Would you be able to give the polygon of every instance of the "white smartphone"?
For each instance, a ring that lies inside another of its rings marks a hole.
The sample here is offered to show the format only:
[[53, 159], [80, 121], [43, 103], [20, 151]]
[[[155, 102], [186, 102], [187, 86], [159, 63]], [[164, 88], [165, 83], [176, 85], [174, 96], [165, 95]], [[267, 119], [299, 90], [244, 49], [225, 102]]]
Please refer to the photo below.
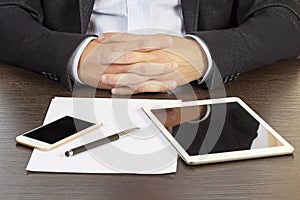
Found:
[[66, 117], [61, 118], [46, 125], [38, 127], [34, 129], [16, 137], [17, 143], [31, 147], [37, 148], [43, 150], [49, 150], [54, 148], [75, 138], [81, 135], [91, 131], [101, 126], [101, 123], [93, 123], [80, 119], [69, 116], [64, 116]]

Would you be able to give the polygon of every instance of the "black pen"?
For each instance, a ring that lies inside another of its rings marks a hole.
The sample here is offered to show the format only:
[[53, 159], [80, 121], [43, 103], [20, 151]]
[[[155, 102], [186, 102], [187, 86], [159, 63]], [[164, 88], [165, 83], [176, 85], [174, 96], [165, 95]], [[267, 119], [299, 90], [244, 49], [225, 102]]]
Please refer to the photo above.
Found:
[[65, 156], [68, 157], [72, 156], [74, 155], [88, 150], [114, 141], [119, 139], [120, 137], [132, 132], [133, 132], [140, 129], [138, 128], [131, 128], [117, 133], [105, 138], [103, 138], [99, 140], [94, 141], [90, 143], [83, 145], [67, 151], [65, 152]]

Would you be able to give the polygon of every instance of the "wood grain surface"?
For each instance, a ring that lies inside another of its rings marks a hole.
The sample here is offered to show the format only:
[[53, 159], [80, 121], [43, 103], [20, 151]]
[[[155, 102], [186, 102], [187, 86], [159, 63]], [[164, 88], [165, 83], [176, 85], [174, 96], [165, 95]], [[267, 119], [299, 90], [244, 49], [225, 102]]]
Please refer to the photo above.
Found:
[[[0, 199], [6, 200], [11, 199], [110, 199], [177, 199], [299, 199], [300, 193], [300, 93], [300, 60], [293, 59], [283, 61], [240, 76], [226, 85], [226, 95], [240, 97], [286, 139], [295, 147], [295, 155], [252, 160], [190, 167], [186, 165], [179, 158], [177, 174], [163, 175], [130, 175], [76, 174], [38, 173], [26, 172], [25, 168], [33, 150], [16, 144], [15, 137], [20, 134], [42, 124], [50, 102], [54, 96], [80, 96], [65, 89], [61, 84], [47, 79], [40, 75], [12, 66], [0, 63]], [[209, 93], [205, 90], [194, 87], [194, 91], [186, 87], [180, 87], [175, 94], [164, 93], [135, 95], [131, 98], [182, 98], [186, 100], [191, 100], [222, 96], [221, 92]], [[109, 91], [98, 90], [94, 96], [101, 97], [112, 97]], [[90, 96], [90, 92], [81, 92], [82, 96]]]

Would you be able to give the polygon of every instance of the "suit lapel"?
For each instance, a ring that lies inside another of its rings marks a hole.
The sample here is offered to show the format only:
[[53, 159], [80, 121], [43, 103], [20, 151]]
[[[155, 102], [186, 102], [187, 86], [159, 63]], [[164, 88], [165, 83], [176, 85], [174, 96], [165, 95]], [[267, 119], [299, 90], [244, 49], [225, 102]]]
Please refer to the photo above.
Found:
[[81, 33], [85, 33], [87, 29], [90, 19], [90, 18], [94, 3], [94, 0], [78, 0], [79, 2], [79, 9], [80, 17]]
[[181, 0], [182, 11], [183, 13], [183, 18], [186, 32], [189, 32], [197, 30], [198, 22], [199, 9], [200, 1], [202, 0]]

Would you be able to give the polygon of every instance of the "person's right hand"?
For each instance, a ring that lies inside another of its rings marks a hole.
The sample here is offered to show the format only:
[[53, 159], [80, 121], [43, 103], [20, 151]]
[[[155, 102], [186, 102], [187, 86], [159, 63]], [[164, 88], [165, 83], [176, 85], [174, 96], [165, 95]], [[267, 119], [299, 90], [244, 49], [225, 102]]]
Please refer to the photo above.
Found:
[[[161, 39], [151, 40], [151, 38], [141, 39], [137, 41], [129, 41], [121, 44], [113, 42], [109, 43], [100, 43], [99, 40], [92, 40], [84, 50], [81, 56], [78, 67], [78, 74], [81, 81], [93, 87], [104, 89], [111, 89], [113, 86], [101, 83], [101, 78], [104, 73], [114, 74], [131, 72], [131, 73], [144, 75], [145, 74], [150, 74], [154, 75], [167, 74], [173, 72], [176, 68], [176, 64], [172, 62], [169, 62], [161, 64], [153, 63], [154, 64], [148, 63], [147, 65], [138, 62], [139, 57], [134, 56], [135, 52], [140, 56], [140, 52], [145, 52], [169, 47], [173, 42], [172, 38], [163, 36], [159, 38]], [[106, 33], [105, 36], [110, 35], [114, 37], [118, 37], [118, 33]], [[168, 89], [168, 83], [166, 83], [166, 91], [169, 89], [174, 89], [172, 84]], [[118, 65], [109, 65], [118, 59]], [[142, 80], [136, 80], [132, 78], [132, 83], [144, 81]], [[149, 61], [156, 59], [148, 57]], [[121, 37], [124, 37], [123, 32]]]

